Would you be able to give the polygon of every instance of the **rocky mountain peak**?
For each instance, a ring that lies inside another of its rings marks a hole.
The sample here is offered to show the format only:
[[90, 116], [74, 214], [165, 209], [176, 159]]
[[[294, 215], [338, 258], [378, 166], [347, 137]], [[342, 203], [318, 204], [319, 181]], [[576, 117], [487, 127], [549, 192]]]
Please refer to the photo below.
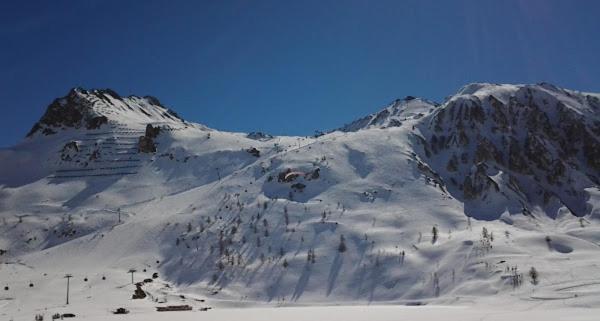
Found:
[[[470, 84], [464, 87], [444, 104], [425, 117], [418, 127], [418, 144], [422, 145], [420, 150], [434, 171], [440, 174], [448, 185], [448, 190], [465, 201], [474, 200], [485, 203], [495, 198], [497, 203], [517, 209], [525, 204], [542, 207], [549, 213], [560, 204], [566, 206], [574, 215], [584, 215], [590, 212], [585, 200], [590, 197], [581, 186], [597, 186], [600, 180], [600, 123], [596, 111], [598, 107], [596, 96], [562, 89], [549, 84], [521, 85]], [[485, 215], [473, 212], [473, 216]]]
[[112, 120], [122, 123], [134, 124], [138, 126], [144, 126], [149, 123], [175, 123], [180, 124], [185, 122], [177, 113], [167, 108], [156, 98], [152, 96], [139, 97], [134, 95], [123, 97], [111, 89], [86, 89], [78, 87], [70, 90], [66, 96], [56, 99], [50, 104], [42, 117], [33, 127], [26, 137], [31, 137], [37, 134], [50, 135], [62, 130], [71, 129], [86, 129], [90, 130], [97, 129]]

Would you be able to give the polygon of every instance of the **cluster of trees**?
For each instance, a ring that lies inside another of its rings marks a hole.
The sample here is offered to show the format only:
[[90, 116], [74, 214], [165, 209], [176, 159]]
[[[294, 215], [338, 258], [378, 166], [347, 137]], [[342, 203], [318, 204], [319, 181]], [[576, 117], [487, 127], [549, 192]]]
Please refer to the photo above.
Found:
[[511, 285], [515, 288], [521, 285], [522, 283], [523, 278], [523, 274], [521, 272], [520, 274], [517, 266], [510, 267], [510, 269], [507, 265], [507, 270], [509, 270], [510, 274], [510, 279]]
[[482, 230], [479, 242], [479, 247], [477, 248], [478, 252], [479, 255], [483, 255], [488, 252], [493, 248], [492, 242], [494, 241], [494, 236], [492, 231], [492, 233], [488, 232], [487, 228], [482, 226]]
[[[511, 284], [513, 287], [517, 287], [521, 285], [523, 281], [523, 274], [519, 272], [518, 268], [517, 266], [509, 267], [507, 266], [505, 271], [510, 272], [510, 280]], [[528, 273], [528, 276], [530, 277], [532, 285], [537, 285], [539, 282], [539, 273], [535, 267], [531, 267]]]

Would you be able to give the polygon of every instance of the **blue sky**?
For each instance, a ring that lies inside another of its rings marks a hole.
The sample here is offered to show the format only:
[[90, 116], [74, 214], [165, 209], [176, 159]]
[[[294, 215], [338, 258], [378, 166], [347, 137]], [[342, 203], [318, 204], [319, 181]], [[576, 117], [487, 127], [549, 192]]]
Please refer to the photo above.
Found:
[[65, 95], [71, 87], [111, 88], [121, 94], [153, 95], [187, 119], [218, 129], [233, 131], [264, 131], [274, 134], [311, 135], [316, 130], [331, 129], [379, 109], [394, 99], [410, 95], [441, 101], [469, 82], [536, 83], [545, 81], [576, 90], [600, 92], [600, 1], [483, 0], [473, 1], [327, 1], [221, 1], [1, 1], [0, 6], [0, 129], [0, 146], [8, 146], [20, 141], [54, 98]]

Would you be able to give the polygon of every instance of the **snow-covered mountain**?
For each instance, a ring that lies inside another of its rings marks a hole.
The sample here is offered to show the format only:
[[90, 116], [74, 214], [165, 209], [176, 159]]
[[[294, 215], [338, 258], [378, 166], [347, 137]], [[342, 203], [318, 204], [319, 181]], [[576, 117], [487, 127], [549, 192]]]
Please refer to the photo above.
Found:
[[[470, 84], [440, 104], [410, 96], [392, 103], [387, 108], [319, 137], [277, 137], [258, 132], [250, 134], [223, 132], [183, 120], [153, 97], [122, 97], [110, 90], [75, 89], [53, 102], [22, 143], [0, 151], [0, 280], [7, 289], [0, 293], [0, 315], [18, 316], [23, 306], [61, 310], [64, 273], [74, 273], [73, 304], [101, 306], [103, 311], [116, 305], [134, 304], [140, 309], [151, 307], [152, 300], [198, 304], [200, 299], [239, 304], [251, 302], [331, 302], [467, 303], [503, 298], [510, 300], [564, 299], [565, 305], [599, 305], [600, 288], [594, 278], [600, 271], [600, 113], [600, 96], [558, 88], [549, 84], [529, 85]], [[158, 281], [143, 285], [147, 300], [128, 301], [135, 287], [126, 285], [130, 268], [136, 268], [139, 281], [158, 272]], [[533, 280], [527, 272], [534, 266], [540, 278]], [[35, 283], [35, 292], [25, 285]]]
[[115, 92], [109, 89], [88, 91], [81, 88], [74, 88], [64, 97], [55, 100], [48, 107], [46, 112], [39, 121], [33, 127], [26, 137], [30, 137], [40, 132], [46, 135], [54, 134], [57, 130], [69, 128], [77, 128], [96, 129], [107, 123], [109, 119], [134, 124], [144, 123], [177, 124], [186, 124], [175, 112], [163, 107], [156, 97], [148, 96], [142, 97], [132, 96], [122, 98]]
[[338, 129], [337, 130], [345, 132], [355, 132], [362, 129], [375, 128], [400, 127], [405, 120], [412, 119], [418, 119], [429, 113], [439, 105], [433, 102], [411, 96], [408, 96], [403, 99], [398, 99], [382, 110], [357, 120]]
[[464, 88], [418, 125], [417, 143], [423, 148], [416, 148], [435, 172], [442, 176], [451, 194], [462, 199], [469, 208], [465, 209], [466, 214], [481, 219], [498, 219], [504, 212], [530, 214], [532, 209], [551, 217], [557, 217], [565, 212], [571, 215], [582, 216], [590, 214], [594, 210], [591, 190], [595, 190], [600, 182], [600, 100], [597, 95], [576, 93], [546, 84], [527, 86], [473, 84]]

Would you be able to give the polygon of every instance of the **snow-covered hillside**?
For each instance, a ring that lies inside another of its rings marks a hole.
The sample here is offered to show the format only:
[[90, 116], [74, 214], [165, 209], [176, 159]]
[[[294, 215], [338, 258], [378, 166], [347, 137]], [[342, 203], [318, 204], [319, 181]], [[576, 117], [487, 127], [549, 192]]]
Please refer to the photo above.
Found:
[[[21, 144], [0, 151], [0, 318], [32, 319], [34, 312], [47, 314], [73, 309], [84, 315], [101, 317], [118, 306], [129, 306], [134, 311], [149, 311], [159, 302], [192, 304], [194, 309], [206, 306], [273, 304], [393, 303], [408, 304], [469, 304], [493, 300], [555, 302], [578, 308], [600, 305], [600, 115], [600, 96], [558, 88], [551, 85], [510, 85], [470, 84], [441, 104], [414, 97], [398, 100], [381, 111], [318, 137], [289, 137], [224, 132], [186, 121], [151, 97], [121, 97], [113, 91], [73, 89], [66, 97], [56, 99]], [[135, 288], [127, 271], [136, 268], [135, 282], [158, 275], [154, 282], [142, 285], [146, 299], [130, 300]], [[64, 307], [65, 273], [71, 273], [71, 306]]]

